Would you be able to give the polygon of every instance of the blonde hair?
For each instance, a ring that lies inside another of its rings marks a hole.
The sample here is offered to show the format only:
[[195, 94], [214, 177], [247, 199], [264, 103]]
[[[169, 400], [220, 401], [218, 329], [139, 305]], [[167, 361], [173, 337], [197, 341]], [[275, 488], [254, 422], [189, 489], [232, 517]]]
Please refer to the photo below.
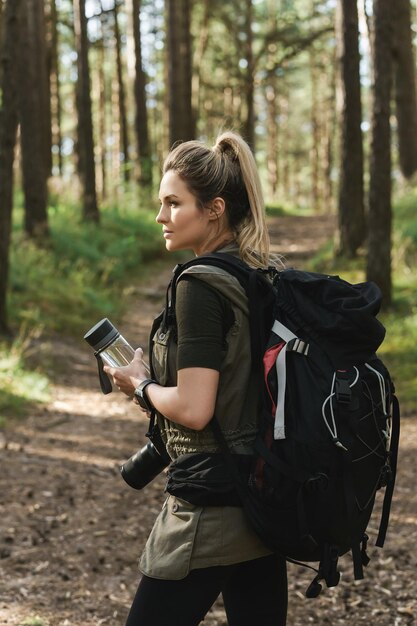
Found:
[[254, 157], [248, 145], [239, 134], [228, 130], [218, 136], [214, 146], [210, 148], [198, 141], [189, 141], [176, 145], [168, 155], [163, 166], [164, 173], [170, 170], [176, 171], [196, 198], [200, 207], [205, 207], [217, 197], [224, 198], [228, 223], [237, 242], [242, 260], [252, 267], [267, 267], [269, 263], [269, 235], [266, 223], [265, 207], [259, 175]]

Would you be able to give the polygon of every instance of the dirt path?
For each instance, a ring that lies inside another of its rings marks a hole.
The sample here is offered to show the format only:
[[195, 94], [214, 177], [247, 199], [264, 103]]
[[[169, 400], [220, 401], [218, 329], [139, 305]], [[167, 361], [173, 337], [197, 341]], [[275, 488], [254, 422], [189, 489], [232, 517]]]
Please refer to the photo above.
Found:
[[[134, 406], [115, 393], [105, 397], [99, 392], [92, 354], [83, 342], [64, 340], [52, 347], [61, 354], [61, 360], [50, 362], [56, 381], [51, 404], [19, 423], [10, 426], [0, 437], [0, 626], [123, 626], [138, 579], [137, 558], [163, 500], [163, 477], [159, 477], [143, 491], [137, 492], [124, 485], [117, 466], [144, 443], [146, 423]], [[417, 508], [414, 478], [417, 467], [417, 422], [410, 419], [403, 422], [402, 447], [398, 484], [387, 546], [382, 553], [371, 547], [372, 561], [364, 581], [327, 590], [317, 601], [306, 600], [302, 594], [313, 576], [290, 565], [289, 626], [303, 626], [307, 623], [327, 625], [368, 623], [383, 626], [417, 624], [417, 589], [415, 585], [417, 526]], [[284, 254], [292, 265], [300, 265], [331, 231], [331, 223], [324, 218], [281, 218], [270, 221], [274, 249]], [[145, 346], [150, 322], [162, 306], [165, 286], [171, 269], [166, 265], [150, 276], [145, 287], [137, 289], [121, 329], [132, 342]], [[226, 623], [219, 601], [204, 622], [209, 626], [220, 626]], [[350, 559], [343, 564], [343, 578], [351, 582]], [[376, 532], [376, 521], [371, 524], [372, 538]]]

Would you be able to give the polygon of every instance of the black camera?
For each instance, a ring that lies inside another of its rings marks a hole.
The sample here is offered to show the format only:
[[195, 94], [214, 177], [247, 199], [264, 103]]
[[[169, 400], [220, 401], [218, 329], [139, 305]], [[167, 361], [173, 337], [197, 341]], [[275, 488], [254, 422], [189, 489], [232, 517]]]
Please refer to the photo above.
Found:
[[163, 448], [160, 452], [152, 442], [148, 442], [143, 448], [139, 450], [122, 465], [120, 469], [122, 477], [128, 485], [135, 489], [139, 490], [143, 488], [168, 466], [171, 460], [167, 452]]

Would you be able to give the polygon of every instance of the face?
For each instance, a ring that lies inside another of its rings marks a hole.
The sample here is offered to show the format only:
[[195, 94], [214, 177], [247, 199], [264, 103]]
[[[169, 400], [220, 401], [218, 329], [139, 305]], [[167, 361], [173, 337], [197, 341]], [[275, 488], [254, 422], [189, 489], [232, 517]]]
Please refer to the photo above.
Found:
[[209, 208], [200, 209], [197, 205], [197, 199], [188, 189], [185, 183], [175, 171], [169, 170], [163, 177], [160, 185], [159, 198], [161, 205], [156, 221], [162, 225], [167, 250], [172, 251], [186, 249], [190, 249], [197, 255], [201, 254], [210, 238], [213, 230], [213, 219]]

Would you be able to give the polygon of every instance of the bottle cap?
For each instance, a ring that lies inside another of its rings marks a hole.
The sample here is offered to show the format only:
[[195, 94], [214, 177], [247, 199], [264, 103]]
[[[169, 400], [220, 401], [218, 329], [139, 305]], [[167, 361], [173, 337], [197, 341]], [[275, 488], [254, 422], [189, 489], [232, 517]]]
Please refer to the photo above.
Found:
[[103, 318], [88, 331], [83, 337], [96, 352], [101, 350], [113, 342], [120, 334], [116, 327], [112, 324], [108, 318]]

